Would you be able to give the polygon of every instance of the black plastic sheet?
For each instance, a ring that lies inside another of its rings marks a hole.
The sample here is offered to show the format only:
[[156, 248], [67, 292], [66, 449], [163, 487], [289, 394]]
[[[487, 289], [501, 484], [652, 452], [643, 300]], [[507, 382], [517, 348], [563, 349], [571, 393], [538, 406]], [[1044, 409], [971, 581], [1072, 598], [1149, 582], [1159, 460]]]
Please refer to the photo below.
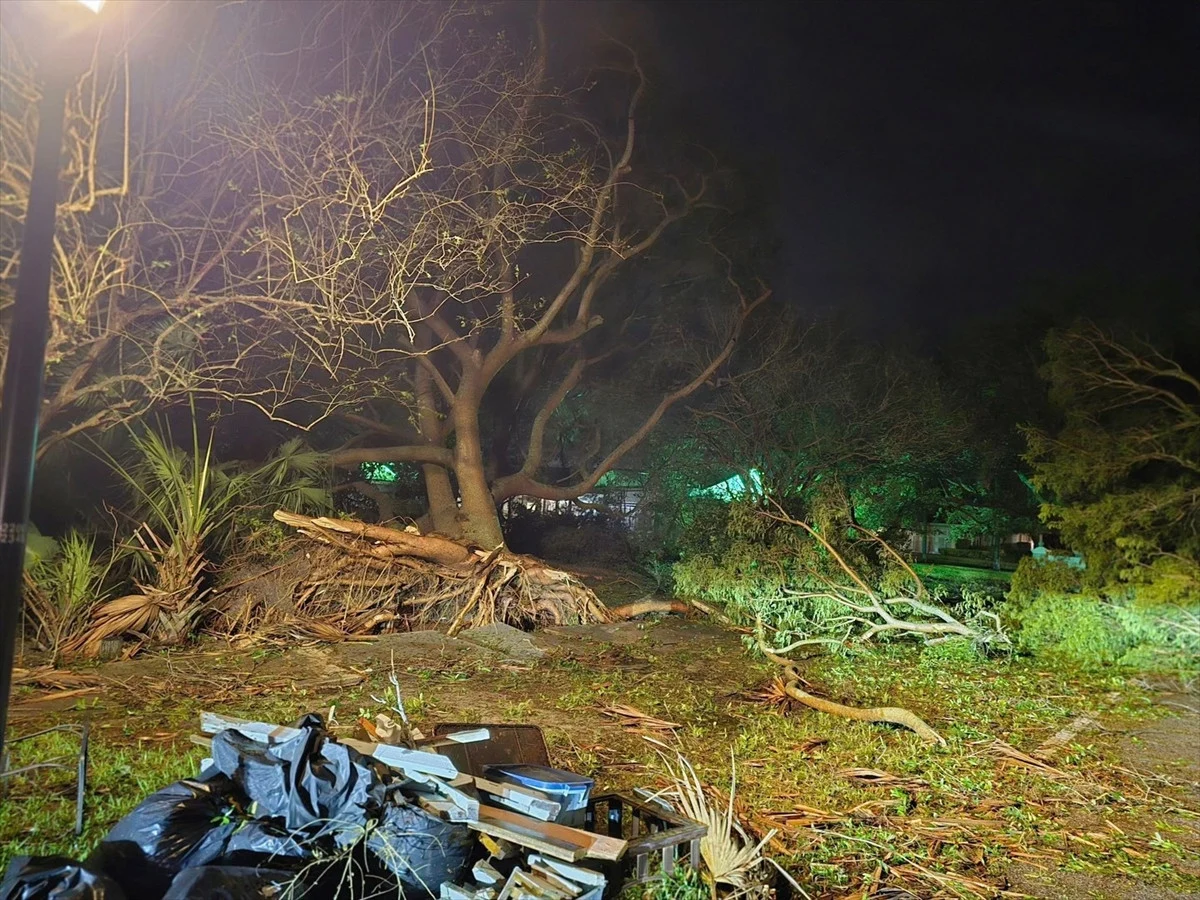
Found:
[[240, 867], [261, 866], [279, 869], [295, 870], [313, 858], [315, 850], [324, 855], [333, 850], [332, 842], [319, 839], [308, 839], [303, 832], [289, 832], [280, 825], [268, 820], [255, 820], [243, 824], [229, 839], [220, 858], [216, 862], [221, 865]]
[[385, 792], [384, 784], [368, 758], [346, 746], [327, 739], [321, 718], [310, 714], [297, 724], [300, 734], [286, 741], [263, 743], [231, 729], [215, 734], [212, 743], [212, 758], [216, 769], [231, 779], [253, 803], [252, 814], [257, 817], [280, 818], [289, 831], [307, 829], [314, 836], [363, 825], [382, 804]]
[[217, 866], [204, 866], [184, 870], [174, 880], [162, 900], [261, 900], [265, 898], [292, 897], [306, 897], [303, 886], [296, 883], [296, 873], [249, 867]]
[[12, 859], [0, 884], [0, 899], [5, 900], [127, 900], [127, 896], [115, 881], [68, 858], [52, 856], [44, 857], [21, 856]]
[[161, 897], [177, 873], [186, 868], [204, 865], [218, 858], [225, 850], [226, 843], [238, 826], [240, 792], [232, 781], [221, 775], [205, 781], [181, 781], [153, 793], [115, 825], [86, 861], [88, 867], [108, 874], [118, 881], [131, 899]]
[[297, 724], [300, 733], [287, 741], [262, 742], [231, 729], [217, 734], [212, 741], [213, 764], [199, 780], [184, 780], [151, 794], [109, 832], [83, 865], [61, 857], [15, 859], [0, 891], [0, 900], [240, 900], [284, 896], [305, 900], [324, 900], [338, 896], [437, 896], [441, 883], [462, 881], [477, 845], [466, 825], [446, 822], [409, 801], [401, 791], [406, 789], [369, 758], [328, 738], [320, 717], [308, 715]]
[[465, 825], [443, 821], [398, 797], [384, 808], [378, 822], [365, 841], [371, 869], [380, 868], [399, 881], [405, 897], [438, 896], [441, 883], [460, 883], [465, 875], [476, 843], [473, 835]]

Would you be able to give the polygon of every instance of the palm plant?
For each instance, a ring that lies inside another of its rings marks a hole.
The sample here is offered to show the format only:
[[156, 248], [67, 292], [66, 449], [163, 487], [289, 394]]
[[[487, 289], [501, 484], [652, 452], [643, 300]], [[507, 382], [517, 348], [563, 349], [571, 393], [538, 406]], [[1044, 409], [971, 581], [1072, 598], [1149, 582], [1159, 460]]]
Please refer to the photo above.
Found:
[[285, 502], [298, 508], [318, 509], [327, 503], [327, 491], [320, 485], [321, 457], [294, 440], [285, 443], [273, 458], [253, 470], [218, 464], [213, 460], [212, 439], [203, 444], [193, 418], [190, 453], [175, 446], [169, 429], [130, 434], [134, 452], [125, 464], [106, 454], [107, 461], [133, 494], [135, 529], [125, 549], [134, 556], [133, 574], [137, 592], [106, 602], [95, 611], [90, 631], [73, 642], [71, 650], [94, 656], [105, 639], [130, 634], [158, 643], [177, 643], [187, 638], [207, 609], [208, 581], [214, 561], [229, 551], [236, 536], [235, 517], [247, 510]]
[[73, 531], [56, 543], [45, 538], [47, 551], [40, 554], [26, 572], [25, 608], [28, 621], [32, 626], [31, 638], [38, 648], [52, 653], [56, 662], [64, 644], [75, 638], [86, 628], [92, 609], [104, 600], [107, 580], [112, 568], [112, 559], [98, 556], [93, 539]]

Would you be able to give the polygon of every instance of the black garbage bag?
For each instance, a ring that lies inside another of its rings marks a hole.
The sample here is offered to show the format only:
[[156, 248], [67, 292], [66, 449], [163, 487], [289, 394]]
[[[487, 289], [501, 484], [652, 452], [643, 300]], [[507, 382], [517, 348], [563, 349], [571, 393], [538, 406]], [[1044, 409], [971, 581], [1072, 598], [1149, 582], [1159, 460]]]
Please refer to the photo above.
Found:
[[183, 870], [173, 881], [163, 900], [265, 900], [265, 898], [292, 897], [308, 900], [309, 896], [298, 882], [297, 873], [251, 867], [219, 866], [203, 866]]
[[302, 832], [289, 832], [282, 825], [270, 820], [253, 820], [245, 823], [230, 837], [221, 856], [215, 863], [220, 866], [243, 867], [259, 866], [294, 871], [302, 867], [316, 855], [324, 856], [333, 852], [335, 848], [332, 841], [321, 838], [309, 838]]
[[289, 832], [304, 828], [313, 836], [344, 830], [348, 827], [363, 827], [381, 805], [385, 794], [383, 782], [368, 758], [346, 746], [327, 739], [320, 716], [308, 715], [296, 724], [301, 733], [287, 740], [262, 743], [231, 729], [214, 735], [211, 751], [215, 769], [232, 779], [253, 803], [252, 816], [264, 818], [280, 818]]
[[55, 856], [38, 857], [20, 856], [12, 859], [0, 884], [0, 899], [5, 900], [127, 900], [127, 895], [115, 881], [103, 874], [93, 871], [71, 859]]
[[153, 793], [115, 825], [87, 859], [86, 866], [116, 880], [129, 897], [145, 900], [162, 896], [178, 872], [185, 868], [203, 865], [216, 859], [224, 852], [227, 841], [237, 828], [245, 799], [231, 779], [218, 775], [205, 781], [183, 780]]
[[396, 796], [384, 807], [377, 823], [365, 840], [369, 870], [382, 872], [399, 882], [406, 898], [438, 896], [441, 883], [462, 883], [477, 842], [465, 824], [447, 822]]

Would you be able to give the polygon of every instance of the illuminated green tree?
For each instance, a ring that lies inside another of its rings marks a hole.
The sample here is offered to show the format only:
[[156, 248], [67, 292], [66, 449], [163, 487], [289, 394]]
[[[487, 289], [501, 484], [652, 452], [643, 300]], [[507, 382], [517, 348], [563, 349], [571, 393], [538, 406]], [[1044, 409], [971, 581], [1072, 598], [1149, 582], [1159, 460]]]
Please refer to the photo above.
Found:
[[1090, 579], [1110, 589], [1132, 588], [1140, 599], [1152, 601], [1182, 601], [1200, 596], [1200, 380], [1171, 357], [1141, 340], [1121, 339], [1085, 321], [1069, 329], [1050, 333], [1046, 343], [1049, 361], [1044, 370], [1053, 403], [1061, 413], [1061, 426], [1054, 430], [1026, 429], [1035, 484], [1053, 498], [1042, 510], [1043, 519], [1086, 557]]

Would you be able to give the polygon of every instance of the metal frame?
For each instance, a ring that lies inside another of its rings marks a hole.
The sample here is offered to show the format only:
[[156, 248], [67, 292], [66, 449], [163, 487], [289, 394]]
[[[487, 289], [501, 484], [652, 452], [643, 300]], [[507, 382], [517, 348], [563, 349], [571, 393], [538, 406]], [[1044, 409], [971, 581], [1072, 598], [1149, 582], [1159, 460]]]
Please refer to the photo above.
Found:
[[[8, 739], [3, 754], [0, 758], [0, 790], [5, 779], [37, 770], [50, 768], [68, 770], [75, 769], [77, 779], [76, 790], [75, 835], [82, 835], [84, 828], [85, 801], [90, 730], [90, 723], [86, 720], [80, 724], [67, 724], [50, 727], [24, 736]], [[60, 761], [62, 758], [32, 764], [13, 769], [9, 768], [11, 746], [34, 738], [56, 732], [67, 732], [80, 735], [80, 750], [73, 764]]]

